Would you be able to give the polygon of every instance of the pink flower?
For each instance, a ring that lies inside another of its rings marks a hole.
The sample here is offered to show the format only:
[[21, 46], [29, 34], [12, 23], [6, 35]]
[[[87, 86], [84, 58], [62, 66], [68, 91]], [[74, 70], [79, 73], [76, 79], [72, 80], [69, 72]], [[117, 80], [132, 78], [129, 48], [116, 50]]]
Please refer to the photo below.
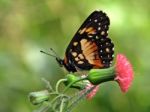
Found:
[[123, 92], [127, 92], [132, 82], [133, 78], [133, 74], [134, 74], [131, 63], [130, 63], [126, 57], [122, 54], [118, 54], [117, 57], [115, 71], [116, 71], [116, 75], [115, 79], [118, 83], [122, 91]]
[[98, 85], [96, 86], [90, 83], [88, 84], [87, 85], [85, 89], [86, 90], [88, 90], [95, 86], [95, 87], [91, 92], [86, 95], [86, 98], [89, 100], [93, 98], [99, 89], [99, 86]]
[[[86, 95], [86, 97], [88, 100], [91, 100], [96, 94], [99, 89], [99, 85], [94, 85], [88, 81], [85, 81], [86, 83], [85, 89], [81, 91], [81, 94], [84, 94], [87, 91], [94, 87], [94, 89], [89, 93]], [[86, 77], [86, 75], [83, 75], [81, 76], [83, 78]], [[95, 86], [95, 87], [94, 86]]]

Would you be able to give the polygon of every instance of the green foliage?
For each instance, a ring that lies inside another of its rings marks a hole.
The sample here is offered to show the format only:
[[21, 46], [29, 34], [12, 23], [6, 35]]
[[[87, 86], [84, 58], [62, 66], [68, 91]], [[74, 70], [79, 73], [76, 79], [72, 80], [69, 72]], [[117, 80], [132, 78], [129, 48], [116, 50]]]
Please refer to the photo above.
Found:
[[127, 94], [122, 94], [118, 86], [108, 84], [103, 84], [100, 86], [100, 90], [96, 97], [91, 101], [85, 101], [74, 110], [74, 112], [111, 112], [149, 112], [150, 108], [150, 99], [148, 96], [150, 92], [149, 86], [150, 84], [149, 78], [150, 68], [149, 58], [150, 54], [149, 50], [150, 46], [149, 44], [150, 40], [149, 36], [150, 22], [150, 13], [149, 0], [128, 0], [124, 1], [116, 0], [83, 0], [81, 1], [73, 0], [12, 0], [0, 0], [0, 74], [0, 112], [30, 112], [34, 108], [27, 99], [28, 93], [35, 90], [36, 91], [43, 88], [44, 84], [40, 82], [42, 77], [43, 77], [50, 81], [52, 85], [59, 79], [65, 76], [64, 71], [59, 67], [54, 59], [40, 53], [40, 49], [47, 49], [51, 47], [57, 51], [60, 56], [63, 57], [67, 46], [72, 37], [87, 16], [94, 10], [99, 9], [105, 11], [109, 16], [111, 21], [109, 35], [115, 44], [115, 53], [125, 53], [133, 65], [135, 73], [135, 78], [132, 86]]

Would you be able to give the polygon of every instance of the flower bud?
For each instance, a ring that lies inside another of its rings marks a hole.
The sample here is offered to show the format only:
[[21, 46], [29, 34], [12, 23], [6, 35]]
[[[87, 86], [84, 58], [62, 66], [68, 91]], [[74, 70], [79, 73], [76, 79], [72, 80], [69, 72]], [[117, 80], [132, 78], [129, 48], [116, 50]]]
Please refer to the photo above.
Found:
[[108, 81], [114, 80], [115, 75], [115, 71], [114, 67], [109, 67], [111, 68], [99, 69], [92, 69], [90, 70], [88, 75], [87, 78], [92, 84], [97, 85], [103, 82]]
[[[67, 81], [64, 82], [64, 83], [66, 86], [74, 82], [79, 80], [81, 77], [76, 76], [73, 74], [68, 74], [66, 77]], [[85, 83], [81, 81], [77, 82], [71, 85], [71, 86], [69, 87], [74, 88], [82, 90], [85, 86]]]
[[35, 105], [42, 103], [45, 101], [48, 101], [49, 97], [49, 93], [48, 90], [41, 90], [43, 91], [33, 92], [29, 93], [29, 99], [32, 104]]

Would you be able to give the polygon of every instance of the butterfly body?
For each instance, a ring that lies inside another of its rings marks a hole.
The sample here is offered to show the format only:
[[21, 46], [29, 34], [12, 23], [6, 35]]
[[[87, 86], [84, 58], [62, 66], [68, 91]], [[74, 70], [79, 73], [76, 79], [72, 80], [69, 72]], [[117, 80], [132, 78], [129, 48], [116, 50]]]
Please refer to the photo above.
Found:
[[113, 49], [114, 45], [111, 40], [112, 39], [108, 38], [108, 33], [109, 23], [110, 25], [109, 19], [105, 13], [101, 11], [94, 11], [85, 21], [79, 29], [71, 41], [66, 50], [65, 56], [63, 60], [58, 60], [56, 59], [60, 65], [62, 65], [70, 72], [76, 72], [79, 70], [89, 70], [93, 68], [105, 68], [110, 67], [113, 59], [113, 55], [114, 53]]

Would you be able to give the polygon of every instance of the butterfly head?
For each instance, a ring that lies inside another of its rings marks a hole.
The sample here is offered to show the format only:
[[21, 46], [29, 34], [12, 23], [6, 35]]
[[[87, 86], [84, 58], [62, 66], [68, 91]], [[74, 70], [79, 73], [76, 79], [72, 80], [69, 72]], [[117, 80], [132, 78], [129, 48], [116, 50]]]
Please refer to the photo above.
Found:
[[62, 67], [66, 68], [67, 71], [72, 72], [76, 72], [76, 70], [74, 66], [71, 62], [70, 60], [68, 63], [66, 56], [65, 59], [61, 59], [61, 58], [57, 56], [56, 52], [52, 49], [51, 50], [50, 48], [51, 52], [52, 50], [55, 55], [48, 53], [44, 51], [40, 51], [40, 52], [53, 57], [55, 58], [60, 67]]
[[64, 66], [64, 60], [63, 60], [60, 58], [56, 57], [56, 60], [61, 68], [62, 67]]
[[60, 58], [56, 58], [56, 60], [60, 66], [60, 67], [64, 67], [67, 71], [72, 72], [76, 72], [77, 71], [73, 63], [70, 62], [72, 61], [66, 62], [66, 57], [64, 60]]

